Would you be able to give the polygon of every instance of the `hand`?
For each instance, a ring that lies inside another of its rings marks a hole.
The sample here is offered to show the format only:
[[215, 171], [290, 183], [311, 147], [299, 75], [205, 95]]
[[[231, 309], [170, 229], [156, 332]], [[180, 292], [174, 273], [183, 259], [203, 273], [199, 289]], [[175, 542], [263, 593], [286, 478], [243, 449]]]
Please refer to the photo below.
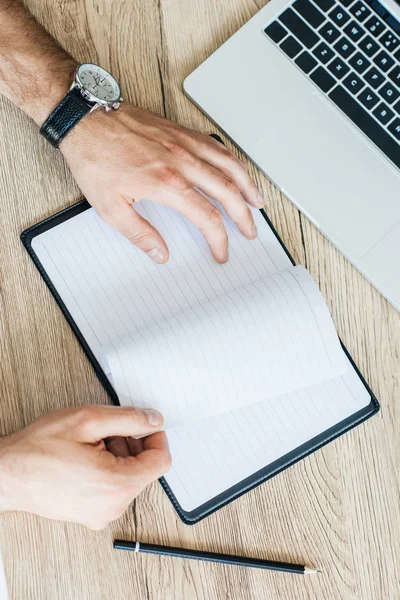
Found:
[[[122, 515], [131, 502], [148, 484], [162, 475], [170, 468], [171, 460], [165, 432], [155, 432], [162, 426], [163, 418], [157, 411], [105, 406], [88, 406], [79, 408], [55, 411], [40, 418], [21, 431], [0, 440], [0, 511], [14, 510], [30, 512], [48, 518], [81, 523], [93, 529], [101, 529], [111, 521]], [[145, 434], [149, 436], [137, 441], [127, 436], [139, 436]]]
[[85, 117], [62, 142], [60, 147], [81, 190], [100, 216], [158, 263], [165, 263], [168, 259], [168, 248], [161, 236], [149, 223], [135, 212], [130, 204], [145, 199], [166, 205], [177, 210], [200, 229], [209, 245], [215, 259], [222, 264], [228, 260], [228, 242], [220, 211], [193, 188], [198, 187], [206, 194], [220, 202], [246, 238], [253, 239], [258, 235], [248, 204], [261, 209], [264, 200], [246, 172], [246, 165], [215, 139], [180, 126], [156, 115], [124, 103], [119, 110], [108, 113], [98, 110]]

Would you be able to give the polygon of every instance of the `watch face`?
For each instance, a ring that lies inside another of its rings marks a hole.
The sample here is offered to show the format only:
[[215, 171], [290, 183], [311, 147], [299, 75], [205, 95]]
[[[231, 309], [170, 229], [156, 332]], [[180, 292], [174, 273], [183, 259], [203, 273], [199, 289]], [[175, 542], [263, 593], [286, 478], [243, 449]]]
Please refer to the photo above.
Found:
[[84, 90], [89, 93], [101, 102], [116, 102], [120, 97], [120, 88], [113, 76], [100, 66], [93, 64], [83, 64], [78, 68], [77, 77]]

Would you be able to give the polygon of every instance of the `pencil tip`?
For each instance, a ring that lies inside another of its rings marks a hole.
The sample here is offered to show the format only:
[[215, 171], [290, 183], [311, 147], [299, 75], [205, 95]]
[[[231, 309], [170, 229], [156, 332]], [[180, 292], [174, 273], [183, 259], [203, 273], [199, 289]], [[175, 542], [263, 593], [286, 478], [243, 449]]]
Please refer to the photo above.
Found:
[[322, 571], [317, 569], [314, 569], [306, 567], [304, 569], [304, 574], [311, 574], [322, 573]]

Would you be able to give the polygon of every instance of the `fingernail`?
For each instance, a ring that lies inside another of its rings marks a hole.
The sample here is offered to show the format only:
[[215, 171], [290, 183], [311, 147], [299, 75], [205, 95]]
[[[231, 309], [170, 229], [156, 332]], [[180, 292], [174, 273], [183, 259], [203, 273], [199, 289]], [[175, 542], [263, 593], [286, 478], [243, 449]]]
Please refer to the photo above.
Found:
[[160, 264], [165, 260], [165, 251], [160, 248], [157, 248], [157, 247], [147, 252], [147, 254], [155, 263]]
[[264, 205], [265, 203], [265, 201], [262, 195], [259, 192], [257, 199], [257, 203], [260, 207], [261, 209]]
[[152, 426], [161, 426], [163, 422], [163, 418], [161, 414], [157, 411], [153, 409], [144, 409], [145, 414], [146, 412], [148, 423]]
[[258, 232], [257, 227], [255, 223], [253, 223], [252, 228], [252, 234], [253, 238], [256, 238], [258, 234]]

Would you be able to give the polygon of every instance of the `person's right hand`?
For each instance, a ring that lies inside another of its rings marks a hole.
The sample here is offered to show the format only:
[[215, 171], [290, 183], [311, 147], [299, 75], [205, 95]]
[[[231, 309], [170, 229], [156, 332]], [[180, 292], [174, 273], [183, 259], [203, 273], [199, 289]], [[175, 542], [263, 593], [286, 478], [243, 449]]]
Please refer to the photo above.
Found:
[[[161, 414], [153, 410], [104, 406], [87, 406], [78, 408], [55, 411], [40, 418], [24, 429], [0, 440], [0, 511], [24, 511], [48, 518], [80, 523], [94, 529], [100, 529], [121, 516], [131, 502], [148, 484], [162, 475], [170, 468], [171, 458], [165, 433], [156, 431], [164, 424]], [[138, 440], [129, 436], [149, 436]]]

